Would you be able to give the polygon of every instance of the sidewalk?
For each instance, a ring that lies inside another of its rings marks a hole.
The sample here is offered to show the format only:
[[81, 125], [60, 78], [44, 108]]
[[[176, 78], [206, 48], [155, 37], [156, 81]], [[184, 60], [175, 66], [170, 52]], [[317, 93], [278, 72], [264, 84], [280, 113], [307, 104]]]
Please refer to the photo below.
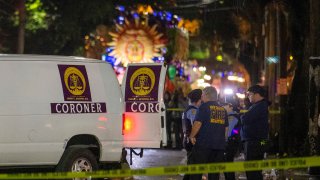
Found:
[[[264, 180], [283, 180], [281, 179], [288, 180], [320, 180], [320, 176], [310, 175], [307, 168], [303, 168], [299, 169], [295, 169], [277, 170], [278, 169], [264, 170], [263, 172]], [[245, 172], [240, 172], [236, 173], [236, 178], [238, 178], [240, 180], [245, 180], [246, 178]], [[236, 157], [235, 160], [236, 161], [244, 161], [244, 156], [241, 152], [240, 156]], [[266, 158], [270, 159], [274, 159], [277, 157], [273, 156], [269, 156]]]

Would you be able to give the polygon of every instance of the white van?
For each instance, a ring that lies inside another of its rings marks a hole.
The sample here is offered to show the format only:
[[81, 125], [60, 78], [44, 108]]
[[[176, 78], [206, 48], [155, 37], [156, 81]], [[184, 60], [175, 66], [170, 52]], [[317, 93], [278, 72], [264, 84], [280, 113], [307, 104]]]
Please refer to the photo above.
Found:
[[25, 166], [53, 166], [60, 171], [90, 171], [98, 169], [99, 165], [109, 162], [120, 162], [123, 145], [122, 125], [124, 108], [121, 90], [112, 67], [103, 61], [74, 57], [27, 55], [4, 55], [0, 56], [0, 80], [1, 84], [0, 93], [0, 167]]
[[167, 67], [162, 63], [136, 63], [134, 64], [128, 64], [125, 75], [123, 79], [121, 88], [124, 96], [125, 111], [124, 115], [124, 146], [127, 148], [159, 148], [162, 146], [166, 146], [167, 142], [165, 107], [163, 100], [164, 85]]

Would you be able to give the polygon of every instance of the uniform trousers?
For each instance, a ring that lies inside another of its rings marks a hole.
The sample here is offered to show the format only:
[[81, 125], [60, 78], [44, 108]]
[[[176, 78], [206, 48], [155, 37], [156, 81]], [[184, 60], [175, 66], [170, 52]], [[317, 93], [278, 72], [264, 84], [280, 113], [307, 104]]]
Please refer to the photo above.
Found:
[[[187, 150], [187, 165], [188, 165], [192, 164], [192, 150]], [[183, 178], [183, 180], [190, 180], [190, 175], [189, 174], [185, 174]]]
[[[199, 164], [212, 163], [223, 162], [224, 156], [224, 150], [220, 150], [207, 148], [196, 146], [194, 146], [192, 150], [192, 159], [191, 163], [194, 164]], [[218, 180], [219, 178], [219, 173], [209, 173], [208, 175], [208, 179], [211, 180]], [[193, 174], [195, 175], [190, 175], [190, 179], [193, 180], [201, 180], [202, 178], [202, 174]]]
[[[260, 141], [256, 140], [257, 141], [244, 141], [244, 149], [245, 159], [246, 161], [255, 160], [263, 160], [264, 156], [264, 148]], [[261, 170], [259, 171], [248, 171], [246, 172], [247, 180], [263, 180], [262, 172]]]
[[[225, 162], [233, 162], [234, 160], [234, 158], [239, 149], [240, 143], [240, 141], [234, 140], [231, 138], [229, 138], [227, 144], [224, 155], [224, 158]], [[224, 173], [225, 177], [226, 180], [235, 180], [235, 172], [226, 172], [228, 173]]]

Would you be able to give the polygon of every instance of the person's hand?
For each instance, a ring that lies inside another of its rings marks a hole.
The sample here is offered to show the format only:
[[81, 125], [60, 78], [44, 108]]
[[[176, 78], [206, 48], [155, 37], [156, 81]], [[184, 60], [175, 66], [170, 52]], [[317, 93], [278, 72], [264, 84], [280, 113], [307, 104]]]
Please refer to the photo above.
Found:
[[226, 109], [227, 113], [233, 112], [232, 111], [232, 107], [228, 105], [224, 106], [222, 106]]
[[196, 141], [196, 139], [197, 138], [194, 137], [190, 138], [191, 143], [194, 145], [195, 145]]

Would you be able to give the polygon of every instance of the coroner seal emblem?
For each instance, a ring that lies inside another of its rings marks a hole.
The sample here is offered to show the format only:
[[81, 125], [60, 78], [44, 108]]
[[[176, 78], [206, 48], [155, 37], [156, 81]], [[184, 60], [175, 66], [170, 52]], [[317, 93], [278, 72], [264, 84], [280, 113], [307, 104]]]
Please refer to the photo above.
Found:
[[80, 70], [74, 67], [70, 67], [68, 68], [67, 68], [64, 74], [64, 82], [66, 87], [71, 94], [76, 95], [82, 95], [84, 92], [86, 88], [86, 81], [83, 74], [82, 74]]
[[143, 68], [137, 69], [133, 74], [130, 79], [130, 88], [133, 93], [138, 96], [143, 96], [147, 95], [151, 92], [154, 87], [155, 83], [155, 75], [153, 71], [149, 68], [145, 67]]

